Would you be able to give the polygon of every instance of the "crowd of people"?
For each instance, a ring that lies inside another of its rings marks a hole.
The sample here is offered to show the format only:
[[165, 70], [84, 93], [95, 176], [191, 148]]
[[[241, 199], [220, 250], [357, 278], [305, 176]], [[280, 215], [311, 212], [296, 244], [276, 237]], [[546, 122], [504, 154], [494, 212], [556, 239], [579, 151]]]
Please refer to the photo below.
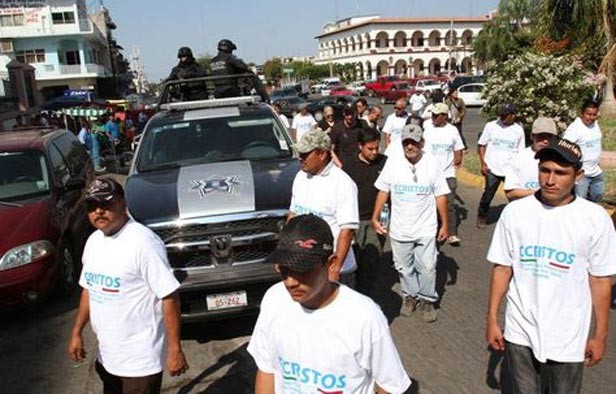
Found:
[[[467, 145], [461, 130], [467, 108], [453, 89], [447, 96], [435, 94], [429, 104], [423, 96], [397, 100], [392, 113], [379, 125], [384, 110], [379, 106], [369, 107], [364, 98], [343, 109], [343, 118], [335, 121], [333, 108], [326, 107], [319, 122], [303, 107], [290, 123], [275, 104], [272, 108], [293, 136], [301, 167], [294, 180], [287, 224], [281, 232], [278, 245], [266, 262], [274, 265], [282, 280], [266, 292], [248, 349], [258, 368], [255, 393], [294, 392], [405, 392], [412, 382], [403, 367], [383, 314], [372, 298], [384, 246], [389, 242], [400, 285], [401, 317], [417, 315], [428, 324], [437, 320], [436, 268], [440, 245], [462, 246], [462, 238], [458, 231], [456, 168], [460, 167]], [[497, 119], [486, 124], [477, 145], [485, 187], [478, 209], [477, 228], [486, 228], [492, 201], [501, 182], [510, 202], [497, 221], [487, 258], [492, 265], [487, 317], [486, 340], [494, 350], [506, 352], [513, 393], [580, 393], [583, 367], [600, 363], [605, 351], [612, 276], [616, 273], [616, 235], [612, 221], [598, 202], [601, 198], [604, 180], [599, 164], [601, 145], [597, 103], [590, 101], [581, 106], [580, 115], [560, 138], [554, 120], [539, 116], [532, 125], [531, 145], [526, 148], [523, 128], [515, 120], [517, 109], [512, 103], [503, 103]], [[100, 343], [96, 369], [109, 392], [159, 392], [163, 365], [175, 376], [188, 369], [179, 338], [178, 284], [171, 274], [162, 242], [150, 230], [128, 218], [121, 186], [112, 180], [96, 180], [87, 191], [89, 219], [97, 231], [89, 238], [83, 257], [84, 266], [80, 282], [84, 289], [68, 350], [76, 361], [85, 357], [80, 333], [89, 319]], [[503, 298], [507, 298], [504, 331], [498, 317]], [[106, 132], [114, 139], [118, 131], [110, 118]]]

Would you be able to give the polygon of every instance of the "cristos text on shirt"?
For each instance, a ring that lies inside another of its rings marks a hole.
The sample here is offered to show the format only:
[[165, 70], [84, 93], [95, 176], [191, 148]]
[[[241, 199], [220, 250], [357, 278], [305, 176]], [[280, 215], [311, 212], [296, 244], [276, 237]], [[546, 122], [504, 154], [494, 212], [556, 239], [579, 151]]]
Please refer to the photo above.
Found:
[[305, 384], [318, 386], [319, 388], [328, 390], [335, 389], [344, 389], [346, 386], [346, 375], [336, 375], [329, 373], [324, 373], [315, 369], [303, 366], [297, 362], [289, 361], [279, 357], [279, 361], [283, 376], [283, 380], [286, 382], [296, 382], [300, 384]]
[[394, 184], [393, 189], [394, 193], [399, 194], [406, 195], [410, 194], [419, 195], [426, 195], [433, 194], [435, 190], [433, 186], [423, 185], [416, 185], [398, 184]]
[[101, 274], [90, 272], [84, 272], [84, 277], [88, 285], [91, 286], [97, 285], [101, 287], [103, 291], [112, 292], [118, 292], [121, 286], [121, 277], [114, 277], [103, 274]]
[[321, 217], [325, 217], [324, 213], [315, 210], [307, 207], [296, 204], [294, 204], [292, 208], [293, 212], [299, 215], [313, 214], [316, 216]]
[[535, 245], [522, 245], [520, 248], [520, 257], [522, 261], [530, 259], [540, 259], [555, 260], [556, 263], [570, 266], [575, 263], [576, 254], [571, 253], [547, 246]]
[[492, 140], [492, 145], [497, 148], [504, 149], [514, 149], [515, 147], [515, 142], [510, 140], [504, 139], [496, 138]]

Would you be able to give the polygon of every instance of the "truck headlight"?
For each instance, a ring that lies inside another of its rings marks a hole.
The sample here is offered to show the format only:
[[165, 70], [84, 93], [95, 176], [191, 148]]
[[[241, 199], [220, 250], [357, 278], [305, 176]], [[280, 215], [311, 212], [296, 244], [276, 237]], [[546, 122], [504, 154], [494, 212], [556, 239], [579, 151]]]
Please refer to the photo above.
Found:
[[0, 270], [6, 270], [29, 264], [46, 257], [52, 254], [54, 250], [54, 246], [49, 241], [41, 240], [15, 247], [4, 254], [0, 260]]

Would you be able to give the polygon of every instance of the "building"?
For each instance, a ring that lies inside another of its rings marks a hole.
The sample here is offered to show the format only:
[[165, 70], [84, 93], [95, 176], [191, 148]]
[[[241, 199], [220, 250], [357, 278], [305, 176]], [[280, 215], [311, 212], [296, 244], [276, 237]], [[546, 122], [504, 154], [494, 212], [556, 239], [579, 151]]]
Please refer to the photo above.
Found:
[[35, 68], [35, 76], [39, 90], [45, 98], [60, 96], [68, 90], [79, 91], [92, 91], [104, 95], [103, 91], [111, 89], [113, 73], [110, 45], [110, 30], [116, 26], [110, 25], [107, 10], [103, 8], [94, 15], [88, 15], [85, 0], [0, 0], [0, 78], [6, 78], [6, 65], [13, 60], [29, 64]]
[[376, 15], [347, 18], [326, 24], [323, 33], [315, 37], [318, 41], [318, 54], [314, 60], [314, 64], [347, 63], [356, 63], [359, 77], [365, 79], [373, 79], [382, 75], [404, 75], [410, 77], [421, 75], [432, 75], [451, 70], [466, 73], [476, 73], [479, 69], [473, 58], [472, 42], [481, 30], [484, 23], [490, 20], [490, 15], [483, 17], [401, 18], [382, 18]]

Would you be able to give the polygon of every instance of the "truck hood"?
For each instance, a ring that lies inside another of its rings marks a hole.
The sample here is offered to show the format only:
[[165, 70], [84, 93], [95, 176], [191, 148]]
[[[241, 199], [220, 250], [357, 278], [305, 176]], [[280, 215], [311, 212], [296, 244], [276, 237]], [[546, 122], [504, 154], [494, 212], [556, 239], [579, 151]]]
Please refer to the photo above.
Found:
[[0, 256], [4, 255], [8, 250], [17, 246], [45, 238], [45, 233], [48, 228], [47, 220], [49, 219], [49, 202], [48, 198], [42, 198], [29, 203], [21, 207], [12, 207], [0, 206]]
[[133, 218], [145, 224], [218, 215], [275, 209], [288, 209], [290, 204], [292, 182], [299, 169], [297, 160], [287, 159], [283, 160], [252, 161], [239, 161], [201, 164], [174, 169], [134, 174], [126, 180], [126, 193], [129, 210]]

